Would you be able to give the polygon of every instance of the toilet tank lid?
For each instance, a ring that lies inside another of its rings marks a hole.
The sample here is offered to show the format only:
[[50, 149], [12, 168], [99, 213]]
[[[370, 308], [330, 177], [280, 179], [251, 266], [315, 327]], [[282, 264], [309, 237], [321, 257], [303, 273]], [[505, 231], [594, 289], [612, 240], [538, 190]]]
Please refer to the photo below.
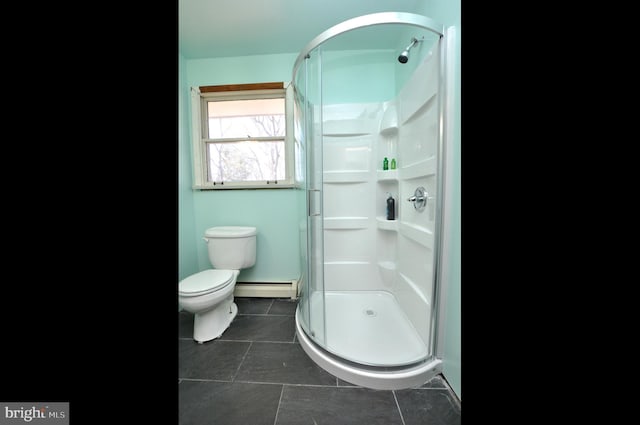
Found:
[[256, 227], [238, 226], [219, 226], [210, 228], [205, 231], [205, 237], [228, 238], [234, 238], [247, 237], [256, 235], [257, 231]]

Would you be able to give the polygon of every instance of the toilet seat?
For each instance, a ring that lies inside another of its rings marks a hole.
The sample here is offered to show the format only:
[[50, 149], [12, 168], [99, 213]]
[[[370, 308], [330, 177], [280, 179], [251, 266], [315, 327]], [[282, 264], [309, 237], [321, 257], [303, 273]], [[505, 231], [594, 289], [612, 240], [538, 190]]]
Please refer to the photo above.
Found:
[[202, 271], [187, 277], [179, 282], [179, 295], [189, 297], [204, 295], [222, 289], [233, 282], [234, 278], [234, 274], [232, 270], [227, 270], [212, 269]]

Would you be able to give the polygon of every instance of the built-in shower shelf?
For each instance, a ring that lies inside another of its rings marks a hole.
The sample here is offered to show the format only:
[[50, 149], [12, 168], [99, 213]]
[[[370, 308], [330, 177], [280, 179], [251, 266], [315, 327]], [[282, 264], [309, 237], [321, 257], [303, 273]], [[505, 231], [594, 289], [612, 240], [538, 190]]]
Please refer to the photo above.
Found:
[[434, 236], [432, 231], [424, 227], [409, 223], [404, 222], [399, 225], [399, 233], [403, 235], [428, 248], [433, 249]]
[[398, 113], [394, 102], [390, 102], [386, 104], [380, 124], [380, 134], [387, 135], [395, 135], [398, 130]]
[[436, 159], [434, 155], [428, 158], [419, 162], [407, 165], [402, 168], [399, 174], [401, 179], [405, 180], [433, 175], [436, 173]]
[[392, 272], [396, 270], [396, 263], [392, 261], [379, 261], [377, 264], [380, 269], [387, 271]]
[[398, 170], [396, 169], [394, 170], [377, 170], [377, 177], [378, 181], [397, 181], [398, 177]]
[[323, 183], [350, 183], [367, 182], [369, 179], [370, 172], [361, 170], [355, 170], [353, 171], [327, 171], [323, 172]]
[[417, 283], [401, 272], [399, 272], [400, 281], [404, 283], [407, 287], [412, 289], [413, 293], [418, 297], [416, 298], [423, 302], [422, 310], [428, 311], [429, 302], [423, 291]]
[[378, 216], [377, 218], [376, 216], [377, 226], [378, 228], [383, 230], [396, 231], [398, 230], [398, 221], [396, 220], [388, 220], [384, 217]]
[[397, 267], [395, 262], [391, 261], [378, 261], [377, 264], [379, 272], [383, 282], [386, 286], [390, 286], [393, 284], [396, 272]]
[[396, 126], [391, 126], [393, 127], [389, 127], [381, 129], [380, 132], [381, 135], [386, 137], [390, 137], [394, 136], [398, 134], [398, 127]]

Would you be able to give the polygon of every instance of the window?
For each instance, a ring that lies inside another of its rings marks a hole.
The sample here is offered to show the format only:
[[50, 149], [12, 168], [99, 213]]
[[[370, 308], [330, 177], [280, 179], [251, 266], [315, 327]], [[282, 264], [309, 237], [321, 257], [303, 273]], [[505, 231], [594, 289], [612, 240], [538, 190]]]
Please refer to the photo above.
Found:
[[203, 189], [276, 188], [293, 187], [292, 111], [291, 89], [282, 82], [223, 86], [203, 86], [192, 89], [194, 188]]

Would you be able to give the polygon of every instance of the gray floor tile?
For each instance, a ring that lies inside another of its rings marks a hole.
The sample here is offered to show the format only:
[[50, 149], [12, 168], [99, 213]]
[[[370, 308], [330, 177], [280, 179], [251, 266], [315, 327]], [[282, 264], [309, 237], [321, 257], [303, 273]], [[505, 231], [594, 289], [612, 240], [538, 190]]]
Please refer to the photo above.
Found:
[[437, 389], [427, 391], [418, 389], [400, 390], [396, 391], [396, 397], [406, 425], [459, 425], [461, 422], [461, 412], [451, 399], [450, 391]]
[[285, 299], [275, 299], [271, 307], [268, 312], [268, 314], [289, 315], [294, 316], [296, 310], [297, 304], [297, 300]]
[[[439, 374], [432, 379], [421, 386], [416, 388], [429, 389], [448, 389], [448, 388], [443, 381]], [[350, 383], [344, 380], [338, 378], [338, 386], [343, 386], [350, 387], [348, 386], [354, 387], [352, 386], [361, 387], [356, 384]]]
[[193, 325], [194, 315], [185, 311], [182, 311], [178, 313], [179, 315], [179, 325], [178, 338], [193, 338]]
[[266, 314], [268, 310], [272, 303], [273, 299], [271, 298], [263, 298], [241, 297], [234, 297], [234, 301], [238, 307], [238, 315], [249, 314]]
[[219, 339], [226, 340], [268, 341], [275, 341], [292, 342], [295, 332], [295, 318], [292, 316], [259, 316], [245, 315], [247, 316], [237, 315], [231, 325], [223, 334]]
[[327, 385], [336, 386], [336, 378], [314, 363], [297, 343], [268, 343], [254, 342], [248, 352], [234, 381], [265, 382], [296, 384]]
[[442, 375], [438, 375], [433, 378], [418, 388], [427, 388], [444, 389], [448, 389], [441, 376]]
[[191, 340], [179, 340], [179, 363], [178, 378], [230, 380], [231, 381], [251, 343], [247, 342], [220, 341], [216, 340], [201, 344]]
[[460, 425], [461, 411], [445, 380], [439, 375], [416, 389], [395, 391], [397, 406], [392, 391], [379, 391], [363, 388], [337, 378], [317, 366], [295, 341], [295, 310], [297, 302], [286, 299], [256, 298], [236, 298], [240, 313], [220, 339], [201, 344], [193, 342], [193, 314], [183, 311], [179, 312], [179, 424], [184, 425], [242, 424], [254, 425], [282, 425], [299, 424], [402, 425], [398, 404], [406, 425]]
[[179, 388], [179, 425], [273, 425], [275, 418], [282, 389], [282, 385], [236, 383], [183, 381]]
[[361, 388], [325, 387], [298, 387], [285, 385], [275, 425], [297, 425], [304, 424], [327, 425], [403, 425], [392, 391], [379, 391]]
[[338, 381], [337, 385], [339, 386], [348, 387], [358, 387], [358, 385], [345, 381], [339, 378], [338, 377]]

